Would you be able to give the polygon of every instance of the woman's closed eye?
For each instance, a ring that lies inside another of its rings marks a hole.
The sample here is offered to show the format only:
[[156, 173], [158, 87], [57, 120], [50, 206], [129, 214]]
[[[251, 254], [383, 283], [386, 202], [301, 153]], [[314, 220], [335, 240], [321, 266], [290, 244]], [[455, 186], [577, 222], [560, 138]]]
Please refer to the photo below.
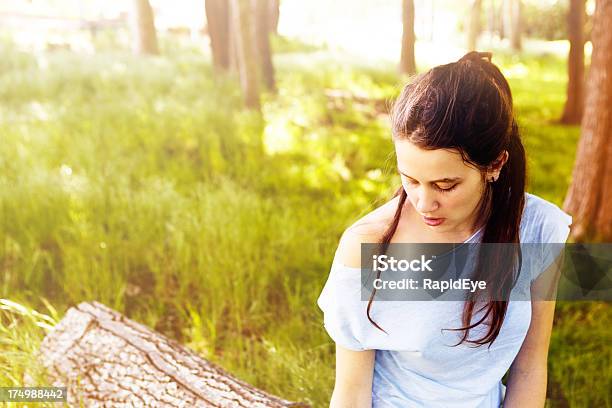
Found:
[[446, 193], [453, 191], [457, 186], [457, 184], [456, 184], [452, 186], [447, 188], [442, 188], [438, 186], [436, 186], [436, 189], [441, 192]]
[[[455, 184], [449, 187], [446, 186], [442, 187], [438, 185], [435, 184], [433, 185], [436, 190], [441, 192], [446, 193], [453, 191], [457, 186], [459, 184]], [[417, 185], [420, 183], [416, 181], [411, 179], [407, 179], [408, 184]]]

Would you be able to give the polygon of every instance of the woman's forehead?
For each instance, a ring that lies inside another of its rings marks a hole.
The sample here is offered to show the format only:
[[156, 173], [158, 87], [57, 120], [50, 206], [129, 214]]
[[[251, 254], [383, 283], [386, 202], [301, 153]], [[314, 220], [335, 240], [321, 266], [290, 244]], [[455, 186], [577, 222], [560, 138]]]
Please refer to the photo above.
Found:
[[466, 177], [472, 172], [478, 173], [477, 170], [465, 163], [458, 149], [424, 149], [407, 140], [396, 140], [395, 146], [398, 164], [398, 170], [408, 176], [415, 178], [422, 178], [426, 180], [436, 180], [445, 178], [462, 177]]

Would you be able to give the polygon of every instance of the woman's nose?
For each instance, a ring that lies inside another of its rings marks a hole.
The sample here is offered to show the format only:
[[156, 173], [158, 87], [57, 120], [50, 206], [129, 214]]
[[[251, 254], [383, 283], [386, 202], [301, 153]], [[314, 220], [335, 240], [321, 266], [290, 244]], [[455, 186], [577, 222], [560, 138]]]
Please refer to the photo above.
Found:
[[438, 209], [439, 205], [436, 200], [433, 193], [425, 189], [421, 189], [417, 195], [417, 199], [416, 208], [419, 213], [424, 214], [428, 214], [433, 212]]

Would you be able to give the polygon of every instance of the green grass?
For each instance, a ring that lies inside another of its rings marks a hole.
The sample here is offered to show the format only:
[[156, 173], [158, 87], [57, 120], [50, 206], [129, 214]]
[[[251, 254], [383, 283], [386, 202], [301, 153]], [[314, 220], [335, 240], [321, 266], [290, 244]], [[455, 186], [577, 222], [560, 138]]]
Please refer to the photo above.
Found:
[[[20, 304], [0, 298], [0, 349], [3, 353], [0, 353], [0, 386], [23, 386], [46, 385], [44, 368], [35, 357], [43, 334], [49, 332], [59, 320], [58, 312], [43, 297], [39, 300], [44, 304], [48, 314], [41, 313]], [[27, 403], [7, 402], [2, 406], [9, 408], [22, 406], [27, 407]], [[54, 404], [44, 404], [41, 406], [50, 406]]]
[[[345, 64], [321, 54], [312, 67], [302, 64], [298, 51], [313, 51], [287, 41], [274, 46], [289, 53], [277, 58], [278, 95], [264, 95], [262, 115], [241, 110], [239, 92], [232, 78], [214, 78], [208, 60], [193, 50], [175, 50], [170, 58], [137, 58], [121, 53], [104, 52], [88, 57], [59, 52], [37, 56], [19, 53], [6, 43], [0, 51], [0, 136], [0, 296], [45, 311], [44, 295], [62, 317], [67, 308], [83, 300], [98, 300], [182, 342], [248, 382], [289, 399], [307, 401], [317, 407], [326, 406], [333, 386], [334, 346], [322, 327], [322, 316], [315, 303], [326, 277], [339, 237], [346, 226], [389, 195], [398, 180], [392, 171], [394, 157], [386, 118], [379, 108], [399, 92], [401, 82], [390, 67], [381, 70]], [[560, 205], [568, 186], [579, 129], [555, 125], [564, 101], [565, 64], [560, 57], [527, 56], [519, 61], [501, 53], [500, 60], [511, 81], [530, 164], [529, 190]], [[550, 357], [551, 406], [610, 406], [609, 322], [596, 317], [608, 313], [608, 305], [559, 306]], [[6, 310], [0, 328], [11, 333], [7, 341], [0, 341], [0, 385], [20, 385], [45, 330], [29, 319]], [[328, 98], [329, 90], [342, 90], [374, 99], [379, 104]]]

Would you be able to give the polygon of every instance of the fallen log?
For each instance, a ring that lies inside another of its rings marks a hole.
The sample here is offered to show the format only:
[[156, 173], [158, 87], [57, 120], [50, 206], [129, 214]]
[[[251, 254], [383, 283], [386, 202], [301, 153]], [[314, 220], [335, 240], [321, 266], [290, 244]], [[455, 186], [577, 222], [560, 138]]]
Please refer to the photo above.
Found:
[[40, 349], [41, 362], [47, 370], [53, 386], [68, 386], [67, 403], [71, 406], [106, 407], [309, 407], [305, 404], [287, 401], [264, 392], [234, 377], [218, 366], [198, 356], [195, 352], [99, 303], [82, 303], [68, 310], [67, 314], [42, 341]]

